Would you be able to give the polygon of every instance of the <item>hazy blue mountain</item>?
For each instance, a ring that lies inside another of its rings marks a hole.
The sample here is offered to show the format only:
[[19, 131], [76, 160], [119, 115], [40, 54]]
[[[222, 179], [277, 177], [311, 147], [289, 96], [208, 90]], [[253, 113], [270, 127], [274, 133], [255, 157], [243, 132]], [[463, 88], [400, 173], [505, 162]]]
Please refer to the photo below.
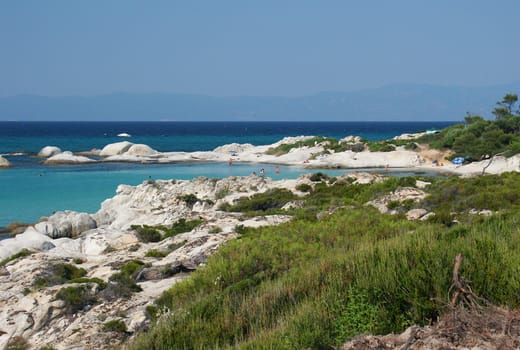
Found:
[[497, 102], [507, 93], [518, 93], [520, 89], [520, 82], [505, 85], [474, 88], [403, 84], [350, 92], [324, 92], [313, 95], [298, 97], [259, 97], [255, 96], [215, 97], [203, 95], [171, 94], [128, 94], [124, 93], [85, 97], [76, 96], [50, 97], [30, 95], [21, 95], [9, 97], [0, 97], [0, 120], [52, 121], [73, 120], [121, 120], [132, 121], [137, 120], [206, 121], [210, 120], [243, 121], [303, 121], [307, 120], [340, 121], [441, 121], [462, 120], [467, 112], [492, 118], [491, 111]]

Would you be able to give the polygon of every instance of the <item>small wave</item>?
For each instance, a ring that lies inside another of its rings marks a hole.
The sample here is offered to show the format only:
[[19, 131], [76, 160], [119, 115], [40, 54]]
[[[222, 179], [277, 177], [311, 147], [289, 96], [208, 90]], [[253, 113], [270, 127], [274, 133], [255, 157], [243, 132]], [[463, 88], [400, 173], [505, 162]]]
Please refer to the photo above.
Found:
[[15, 151], [17, 152], [12, 152], [4, 153], [0, 154], [0, 156], [21, 156], [26, 155], [30, 152], [22, 151]]

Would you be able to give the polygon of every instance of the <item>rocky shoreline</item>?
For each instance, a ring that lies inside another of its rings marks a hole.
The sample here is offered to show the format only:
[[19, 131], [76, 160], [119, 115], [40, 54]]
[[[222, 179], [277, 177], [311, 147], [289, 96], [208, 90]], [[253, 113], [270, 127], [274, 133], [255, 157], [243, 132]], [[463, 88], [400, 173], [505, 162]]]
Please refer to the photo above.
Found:
[[[314, 185], [307, 174], [297, 179], [274, 181], [266, 176], [250, 176], [219, 179], [198, 178], [191, 180], [146, 181], [138, 186], [119, 185], [115, 196], [104, 201], [97, 213], [58, 212], [27, 228], [15, 237], [0, 241], [0, 349], [16, 341], [23, 341], [35, 348], [50, 346], [56, 349], [105, 349], [121, 342], [124, 338], [148, 327], [152, 318], [153, 301], [174, 284], [185, 279], [190, 272], [204, 265], [210, 255], [228, 241], [237, 237], [241, 228], [284, 223], [292, 218], [288, 215], [245, 217], [241, 214], [219, 210], [223, 204], [232, 204], [239, 198], [274, 189], [286, 189], [301, 197], [305, 194], [297, 188]], [[443, 156], [427, 150], [410, 151], [402, 149], [389, 152], [350, 151], [324, 154], [324, 145], [296, 148], [280, 156], [265, 154], [269, 148], [306, 139], [302, 138], [285, 138], [270, 146], [226, 145], [209, 152], [182, 153], [178, 152], [160, 153], [146, 147], [125, 142], [110, 145], [95, 153], [105, 161], [171, 162], [176, 161], [214, 161], [251, 162], [298, 165], [313, 168], [340, 167], [374, 167], [432, 169], [468, 175], [485, 172], [494, 173], [520, 170], [520, 157], [497, 158], [458, 167], [447, 163], [442, 167], [432, 165], [431, 160]], [[420, 200], [424, 195], [420, 188], [425, 183], [417, 183], [415, 188], [404, 188], [370, 204], [382, 211], [387, 210], [389, 201]], [[49, 165], [58, 159], [82, 163], [96, 160], [48, 146], [39, 153]], [[70, 300], [58, 296], [63, 289], [80, 291], [86, 296], [94, 296], [91, 301], [79, 306], [70, 305]], [[379, 175], [363, 173], [348, 174], [348, 183], [367, 183], [381, 180]], [[164, 227], [159, 240], [142, 239], [148, 227]], [[195, 221], [195, 226], [169, 236], [165, 233], [171, 226]], [[409, 220], [425, 220], [431, 213], [416, 210], [406, 214]], [[116, 291], [124, 289], [118, 282], [129, 277], [132, 291], [120, 296]], [[69, 274], [80, 273], [80, 277], [57, 280], [55, 275], [65, 270]], [[134, 264], [142, 265], [137, 275], [126, 276], [123, 272]], [[114, 332], [106, 324], [119, 324], [125, 332]]]
[[[105, 162], [122, 162], [152, 164], [170, 164], [184, 162], [220, 162], [273, 164], [299, 166], [305, 168], [361, 169], [366, 168], [398, 169], [402, 168], [433, 171], [467, 176], [478, 175], [483, 173], [496, 174], [509, 171], [520, 171], [520, 154], [509, 158], [498, 156], [478, 162], [462, 165], [456, 165], [447, 160], [450, 153], [437, 150], [429, 149], [427, 145], [417, 144], [413, 151], [400, 145], [391, 151], [370, 151], [358, 136], [348, 136], [339, 140], [339, 144], [351, 146], [349, 150], [336, 152], [328, 147], [328, 141], [316, 142], [310, 146], [302, 146], [291, 148], [288, 152], [281, 154], [274, 154], [270, 151], [281, 146], [302, 143], [312, 140], [314, 136], [285, 137], [278, 142], [268, 145], [255, 146], [250, 144], [229, 144], [218, 147], [211, 151], [185, 152], [160, 152], [147, 145], [125, 141], [109, 144], [100, 149], [78, 152], [63, 151], [55, 146], [45, 146], [36, 156], [42, 158], [43, 165], [82, 164]], [[396, 140], [413, 140], [423, 134], [405, 134], [395, 137]], [[10, 167], [11, 165], [7, 159], [0, 157], [0, 167]]]
[[[291, 180], [274, 181], [269, 178], [249, 176], [218, 179], [199, 178], [189, 181], [147, 181], [137, 187], [120, 185], [115, 196], [103, 202], [100, 210], [93, 215], [69, 211], [58, 212], [34, 225], [15, 237], [0, 242], [0, 349], [12, 343], [14, 339], [23, 339], [36, 348], [51, 346], [56, 349], [105, 349], [121, 341], [121, 333], [103, 331], [103, 325], [114, 320], [124, 322], [127, 335], [146, 328], [151, 320], [146, 310], [159, 295], [173, 284], [186, 278], [188, 272], [203, 266], [208, 257], [221, 245], [237, 236], [237, 227], [256, 227], [264, 225], [275, 225], [290, 220], [290, 216], [280, 215], [244, 218], [238, 213], [223, 212], [217, 209], [224, 203], [231, 203], [237, 198], [276, 188], [284, 188], [301, 195], [295, 188], [298, 184], [311, 183], [307, 177]], [[102, 298], [71, 312], [67, 302], [56, 297], [60, 289], [81, 285], [93, 292], [100, 284], [114, 284], [113, 278], [126, 263], [140, 261], [146, 266], [135, 278], [139, 291], [122, 298]], [[143, 241], [136, 230], [141, 225], [170, 227], [181, 220], [196, 220], [199, 224], [191, 230], [154, 242]], [[71, 280], [39, 286], [38, 281], [56, 268], [84, 269], [83, 283]], [[159, 257], [149, 252], [162, 252], [164, 256]], [[26, 252], [12, 260], [19, 252]]]

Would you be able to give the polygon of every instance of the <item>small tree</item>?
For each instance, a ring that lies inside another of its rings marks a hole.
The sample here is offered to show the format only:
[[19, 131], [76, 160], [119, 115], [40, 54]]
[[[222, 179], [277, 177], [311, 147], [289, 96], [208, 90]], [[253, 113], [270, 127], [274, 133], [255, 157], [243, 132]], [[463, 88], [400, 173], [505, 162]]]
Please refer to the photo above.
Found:
[[[498, 107], [494, 109], [492, 113], [496, 116], [496, 119], [500, 119], [508, 116], [512, 116], [513, 114], [513, 107], [516, 103], [518, 100], [518, 96], [515, 94], [508, 93], [510, 94], [506, 94], [500, 102], [497, 102]], [[520, 111], [516, 111], [516, 113], [519, 113]]]

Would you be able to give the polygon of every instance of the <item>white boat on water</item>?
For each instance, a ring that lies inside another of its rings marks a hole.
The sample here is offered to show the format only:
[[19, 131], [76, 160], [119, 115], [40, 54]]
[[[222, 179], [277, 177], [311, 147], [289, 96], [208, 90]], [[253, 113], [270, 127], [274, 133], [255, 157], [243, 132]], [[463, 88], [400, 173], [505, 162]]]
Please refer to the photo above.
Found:
[[117, 134], [118, 137], [131, 137], [131, 135], [125, 132]]

